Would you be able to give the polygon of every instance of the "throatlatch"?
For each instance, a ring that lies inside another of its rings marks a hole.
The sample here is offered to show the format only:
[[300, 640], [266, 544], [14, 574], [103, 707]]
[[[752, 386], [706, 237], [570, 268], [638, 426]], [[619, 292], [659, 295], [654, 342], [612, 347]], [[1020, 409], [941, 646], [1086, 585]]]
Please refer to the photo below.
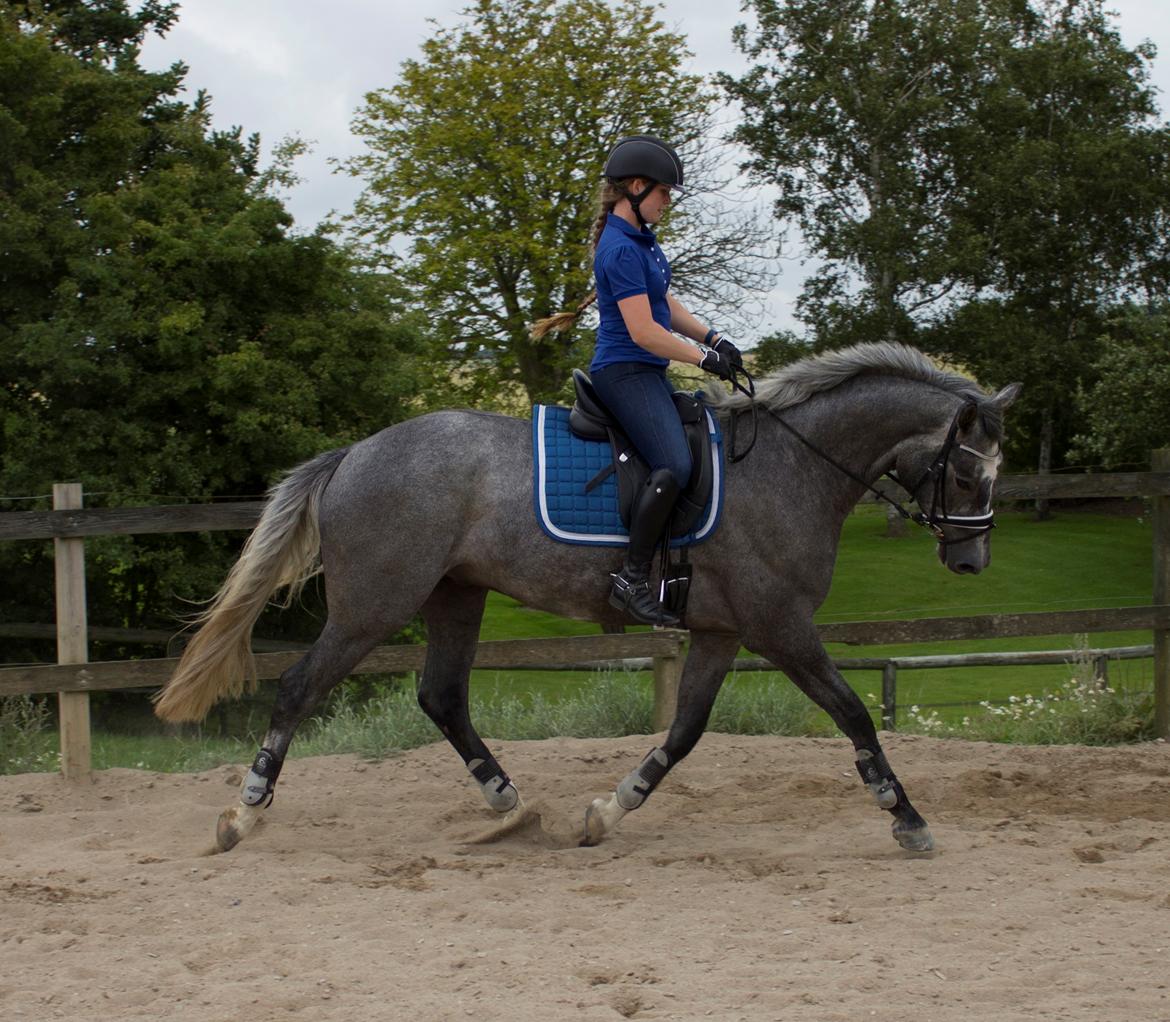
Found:
[[856, 752], [857, 768], [862, 779], [870, 789], [880, 807], [891, 811], [898, 803], [900, 786], [889, 765], [883, 752], [879, 751], [875, 754], [866, 749], [861, 749]]
[[519, 802], [518, 792], [507, 775], [493, 757], [489, 756], [487, 760], [477, 758], [471, 760], [466, 764], [473, 777], [479, 784], [489, 807], [498, 812], [506, 812], [516, 807]]
[[667, 755], [661, 748], [653, 748], [637, 769], [629, 773], [618, 785], [615, 792], [616, 801], [621, 809], [628, 811], [638, 808], [652, 792], [669, 771], [670, 763]]
[[272, 751], [263, 747], [257, 755], [242, 787], [240, 799], [244, 805], [256, 807], [262, 804], [265, 809], [271, 804], [274, 794], [274, 787], [282, 768], [283, 761]]

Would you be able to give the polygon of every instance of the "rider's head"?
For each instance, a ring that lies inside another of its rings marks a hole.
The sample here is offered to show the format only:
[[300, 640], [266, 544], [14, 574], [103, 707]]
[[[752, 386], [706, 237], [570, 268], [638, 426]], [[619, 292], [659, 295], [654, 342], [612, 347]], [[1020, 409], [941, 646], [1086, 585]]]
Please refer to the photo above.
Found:
[[670, 204], [672, 190], [681, 191], [683, 186], [683, 166], [675, 150], [663, 140], [651, 135], [633, 135], [620, 139], [611, 151], [604, 166], [603, 175], [607, 183], [616, 194], [616, 206], [627, 202], [639, 225], [658, 222], [665, 208]]
[[[632, 213], [638, 225], [644, 227], [649, 223], [657, 223], [671, 200], [672, 192], [681, 192], [683, 185], [683, 166], [675, 150], [661, 139], [651, 135], [634, 135], [621, 138], [609, 153], [602, 174], [603, 179], [597, 198], [597, 210], [590, 236], [590, 253], [595, 252], [610, 213], [616, 213], [629, 220], [628, 213]], [[538, 341], [551, 331], [568, 330], [597, 297], [594, 290], [572, 311], [559, 313], [544, 318], [530, 326], [530, 335]]]

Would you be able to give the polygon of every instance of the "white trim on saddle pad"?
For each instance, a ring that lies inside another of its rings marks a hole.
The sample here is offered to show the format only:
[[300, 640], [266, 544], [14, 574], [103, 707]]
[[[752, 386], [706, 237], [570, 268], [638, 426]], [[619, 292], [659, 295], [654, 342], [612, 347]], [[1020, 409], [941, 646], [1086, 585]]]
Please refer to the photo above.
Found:
[[[538, 405], [534, 408], [535, 509], [539, 523], [547, 535], [560, 542], [587, 545], [628, 546], [629, 537], [627, 531], [586, 532], [573, 530], [553, 522], [548, 503], [548, 456], [545, 442], [548, 425], [547, 411], [550, 406]], [[676, 547], [701, 542], [713, 533], [719, 521], [722, 502], [722, 482], [723, 466], [720, 448], [721, 435], [710, 410], [704, 409], [712, 448], [713, 464], [712, 492], [708, 513], [703, 522], [689, 534], [672, 540], [671, 545]], [[582, 443], [603, 443], [608, 451], [609, 445], [603, 441], [578, 441]], [[613, 510], [613, 519], [618, 520], [616, 505]]]

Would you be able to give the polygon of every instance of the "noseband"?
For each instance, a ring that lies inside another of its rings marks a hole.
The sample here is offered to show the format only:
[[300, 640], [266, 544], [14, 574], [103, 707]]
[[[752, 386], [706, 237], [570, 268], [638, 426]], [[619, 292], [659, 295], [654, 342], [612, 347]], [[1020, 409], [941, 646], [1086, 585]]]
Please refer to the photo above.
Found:
[[[885, 474], [915, 499], [915, 495], [930, 478], [933, 482], [930, 510], [913, 512], [862, 479], [812, 442], [773, 410], [764, 405], [764, 409], [783, 427], [812, 451], [883, 501], [895, 508], [903, 518], [930, 530], [939, 544], [944, 547], [968, 541], [995, 529], [994, 516], [989, 503], [987, 512], [977, 515], [953, 515], [948, 512], [946, 493], [946, 470], [953, 452], [957, 449], [987, 461], [997, 461], [1000, 451], [988, 454], [961, 443], [956, 443], [960, 418], [971, 402], [959, 408], [952, 420], [944, 443], [926, 470], [914, 486], [906, 486], [892, 469]], [[762, 407], [756, 403], [754, 381], [745, 369], [733, 370], [732, 387], [749, 398], [752, 415], [752, 437], [746, 448], [737, 455], [735, 448], [737, 414], [733, 412], [730, 419], [728, 458], [731, 463], [739, 462], [749, 453], [756, 441], [758, 408]], [[964, 530], [970, 534], [954, 539], [948, 538], [943, 531], [943, 526]], [[743, 374], [747, 382], [746, 387], [734, 377]]]
[[[953, 515], [948, 513], [946, 493], [946, 472], [952, 453], [957, 449], [973, 455], [985, 461], [996, 461], [1000, 451], [988, 454], [963, 444], [956, 443], [959, 420], [966, 408], [973, 406], [966, 404], [956, 412], [943, 445], [934, 459], [915, 485], [909, 488], [899, 480], [895, 472], [889, 471], [886, 475], [904, 488], [912, 498], [928, 480], [933, 480], [930, 511], [913, 513], [907, 512], [895, 503], [903, 515], [932, 531], [941, 546], [964, 542], [989, 532], [995, 527], [994, 515], [989, 503], [987, 512], [979, 515]], [[957, 539], [948, 539], [942, 531], [943, 526], [970, 531], [970, 535]]]

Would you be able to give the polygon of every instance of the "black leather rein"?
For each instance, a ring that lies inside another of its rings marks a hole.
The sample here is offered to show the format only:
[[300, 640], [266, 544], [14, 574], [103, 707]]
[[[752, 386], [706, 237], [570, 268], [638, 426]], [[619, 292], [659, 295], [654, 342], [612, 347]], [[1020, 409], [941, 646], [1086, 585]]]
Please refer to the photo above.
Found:
[[[964, 404], [955, 414], [942, 447], [915, 486], [906, 486], [892, 470], [884, 474], [914, 498], [916, 493], [929, 478], [934, 478], [930, 511], [910, 511], [843, 465], [805, 436], [772, 409], [756, 402], [754, 381], [746, 369], [738, 368], [731, 381], [733, 389], [745, 395], [750, 402], [749, 409], [731, 410], [727, 459], [733, 464], [742, 460], [753, 448], [757, 439], [758, 411], [761, 407], [785, 429], [817, 455], [881, 500], [894, 507], [903, 518], [930, 530], [941, 546], [964, 542], [991, 531], [995, 527], [994, 514], [989, 505], [987, 512], [979, 515], [950, 515], [947, 509], [945, 477], [950, 458], [956, 448], [987, 461], [995, 461], [1000, 453], [987, 454], [965, 445], [956, 443], [960, 419], [970, 402]], [[737, 454], [735, 450], [736, 430], [739, 412], [750, 410], [752, 414], [752, 437], [746, 448]], [[943, 526], [965, 530], [971, 534], [951, 540], [943, 533]], [[746, 388], [734, 376], [743, 374], [747, 382]]]

